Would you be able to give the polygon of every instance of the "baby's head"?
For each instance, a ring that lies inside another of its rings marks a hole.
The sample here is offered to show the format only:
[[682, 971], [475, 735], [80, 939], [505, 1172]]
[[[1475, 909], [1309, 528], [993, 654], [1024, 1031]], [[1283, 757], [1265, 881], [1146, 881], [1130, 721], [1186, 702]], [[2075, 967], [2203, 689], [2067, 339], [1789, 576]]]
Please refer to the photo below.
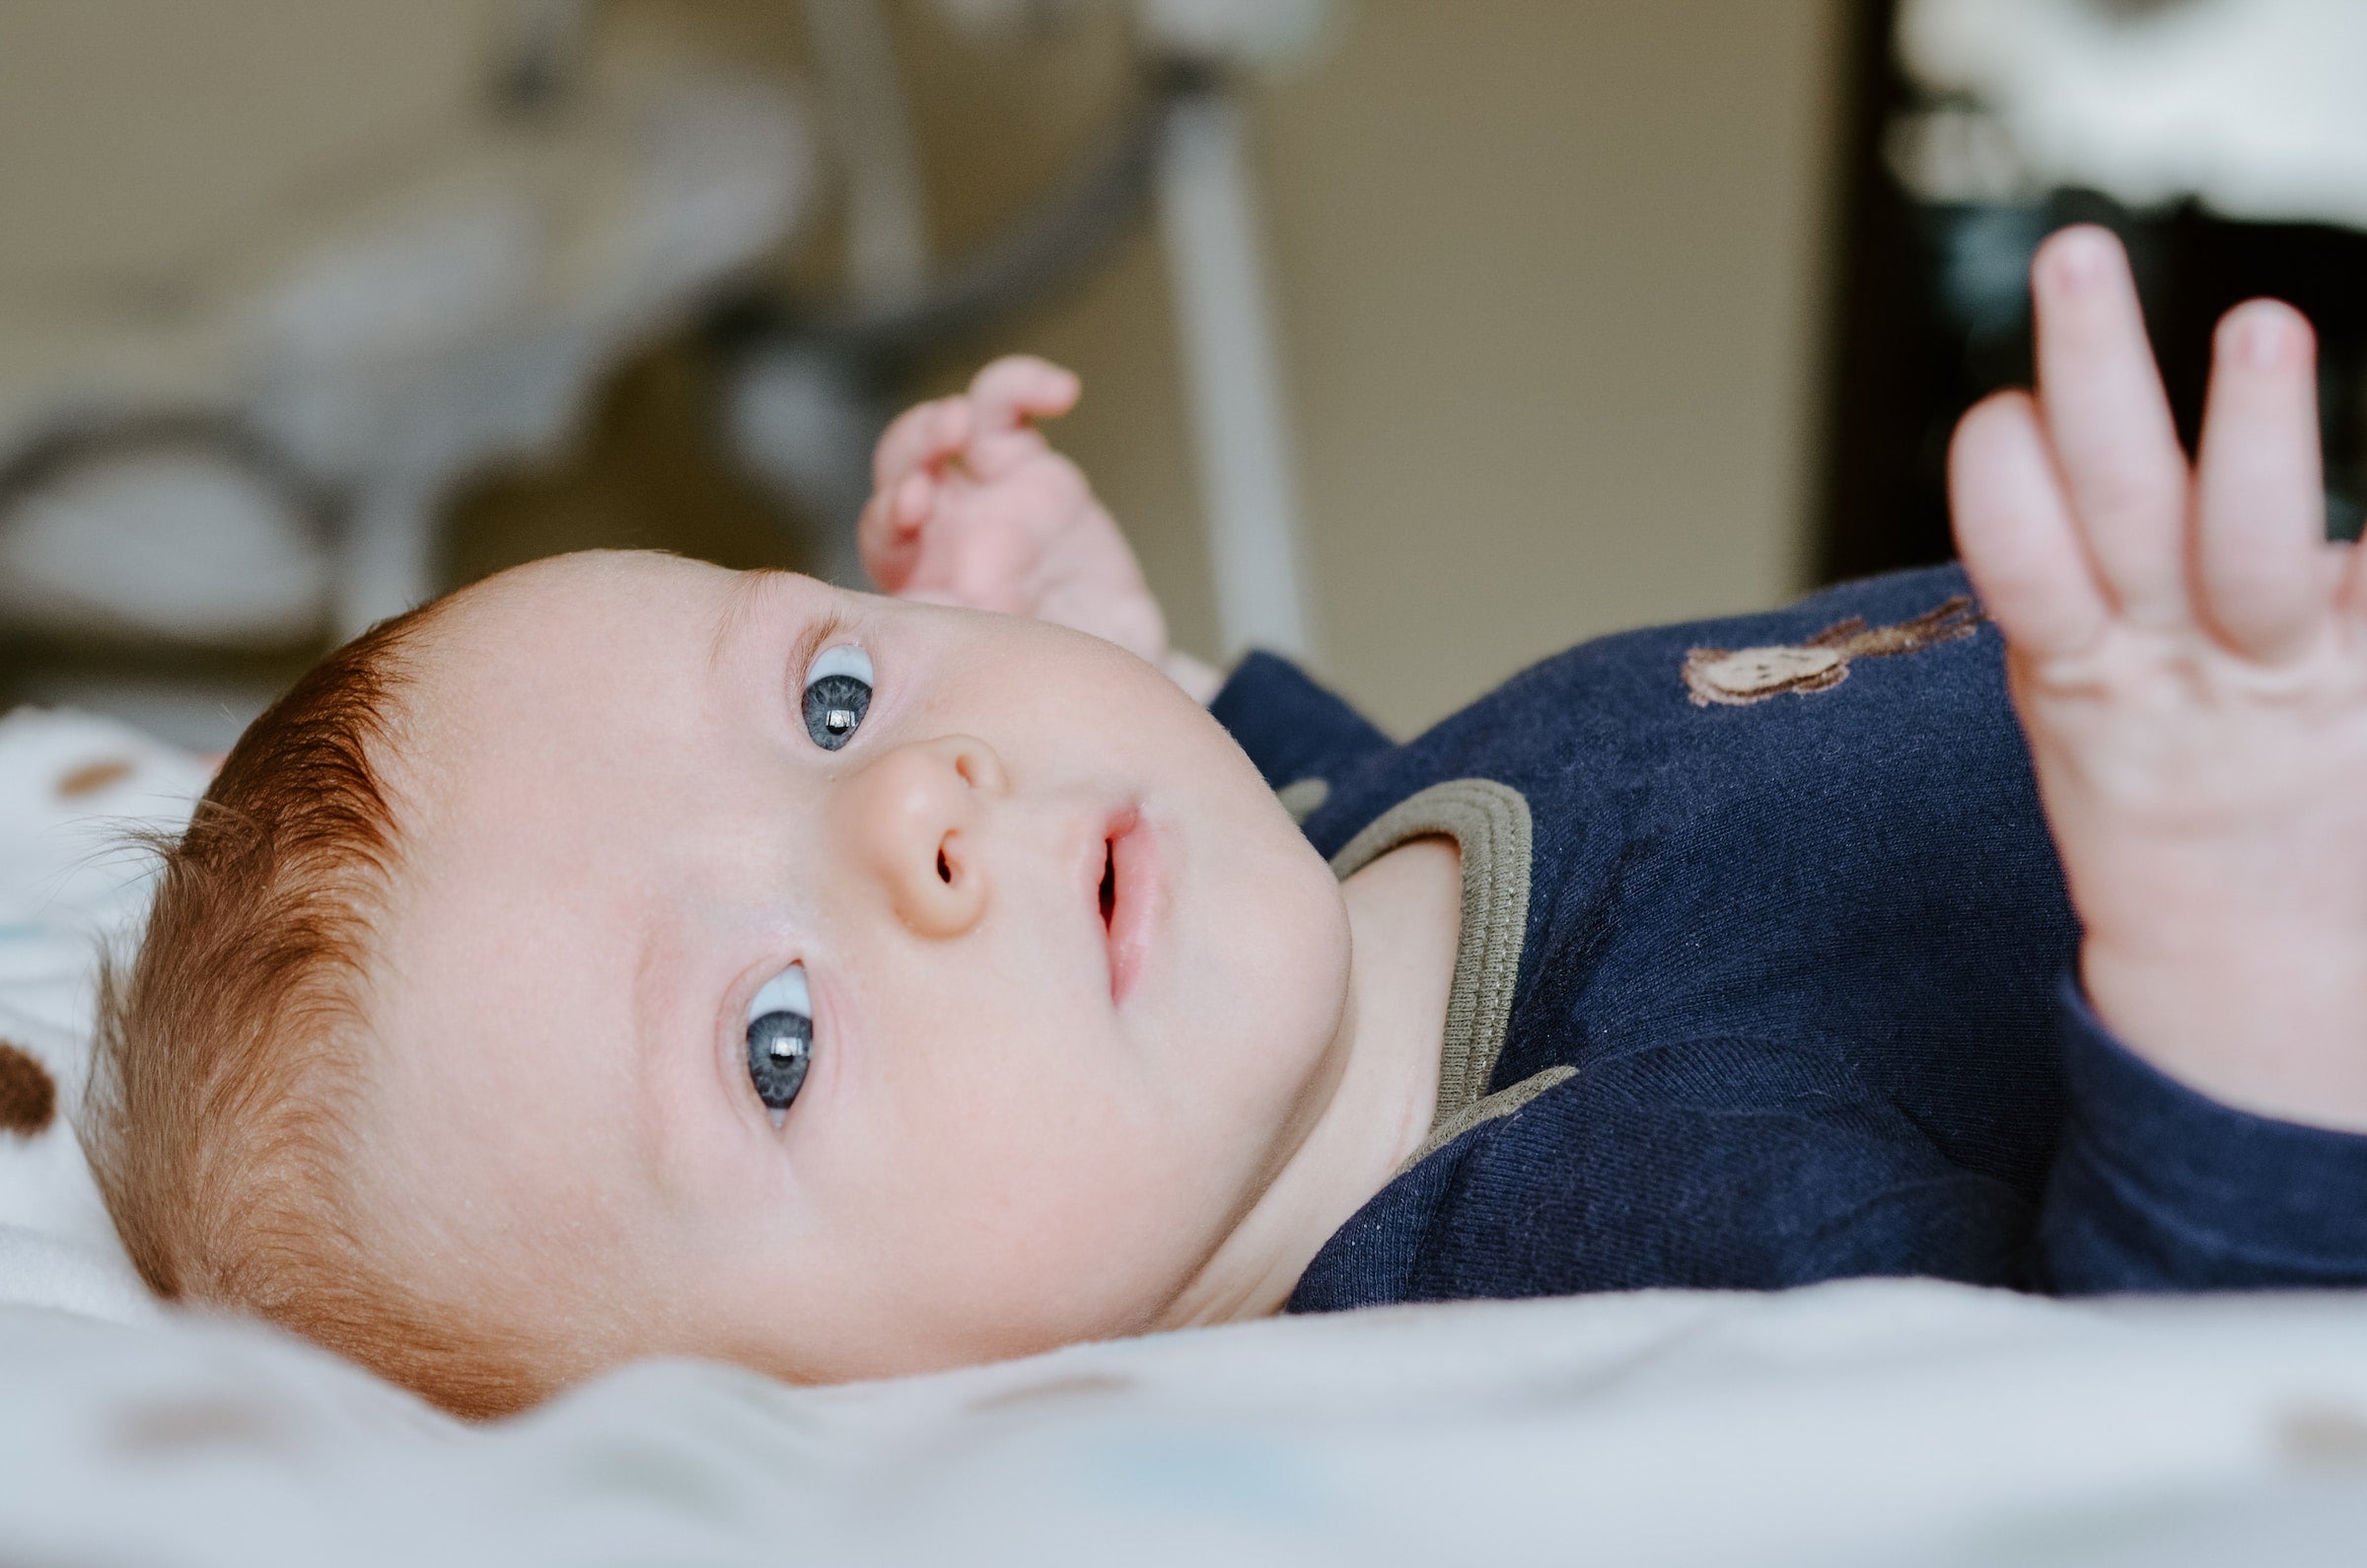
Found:
[[740, 574], [661, 555], [567, 556], [504, 574], [375, 632], [327, 660], [244, 737], [165, 871], [144, 948], [108, 985], [88, 1134], [104, 1191], [139, 1266], [163, 1294], [259, 1312], [467, 1413], [515, 1408], [630, 1355], [711, 1355], [815, 1382], [951, 1366], [1153, 1326], [1194, 1280], [1300, 1140], [1336, 1065], [1347, 978], [1347, 921], [1333, 881], [1223, 730], [1162, 675], [1108, 643], [1040, 622], [847, 594], [791, 574]]

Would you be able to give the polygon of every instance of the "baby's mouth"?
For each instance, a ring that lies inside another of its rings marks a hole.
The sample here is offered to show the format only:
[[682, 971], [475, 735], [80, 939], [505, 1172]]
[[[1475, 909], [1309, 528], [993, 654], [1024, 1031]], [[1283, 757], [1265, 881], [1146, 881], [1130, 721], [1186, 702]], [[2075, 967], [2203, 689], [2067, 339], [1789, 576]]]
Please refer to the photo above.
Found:
[[1144, 962], [1159, 898], [1159, 863], [1154, 833], [1143, 823], [1138, 810], [1128, 810], [1110, 823], [1104, 839], [1104, 857], [1096, 897], [1103, 927], [1112, 1002], [1123, 1002]]

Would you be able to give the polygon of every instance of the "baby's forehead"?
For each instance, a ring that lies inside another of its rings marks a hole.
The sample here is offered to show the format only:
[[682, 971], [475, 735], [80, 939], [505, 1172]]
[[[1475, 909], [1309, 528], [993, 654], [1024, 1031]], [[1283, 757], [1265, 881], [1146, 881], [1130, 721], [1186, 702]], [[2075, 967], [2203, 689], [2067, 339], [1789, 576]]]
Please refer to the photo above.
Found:
[[466, 911], [525, 918], [526, 909], [497, 910], [499, 899], [589, 877], [600, 846], [622, 849], [674, 816], [721, 699], [708, 663], [709, 629], [737, 574], [666, 556], [564, 557], [491, 578], [452, 600], [420, 647], [383, 761], [395, 820], [398, 862], [385, 935], [396, 951], [415, 945], [420, 919], [436, 926]]
[[434, 643], [453, 656], [466, 659], [549, 653], [571, 640], [612, 642], [621, 638], [695, 637], [744, 574], [699, 561], [650, 551], [590, 551], [538, 560], [501, 572], [454, 595], [438, 621]]
[[408, 702], [410, 740], [429, 754], [451, 747], [474, 754], [502, 737], [582, 720], [592, 708], [655, 703], [698, 677], [705, 665], [719, 611], [742, 575], [703, 563], [648, 552], [616, 551], [555, 557], [500, 573], [454, 596], [420, 641]]

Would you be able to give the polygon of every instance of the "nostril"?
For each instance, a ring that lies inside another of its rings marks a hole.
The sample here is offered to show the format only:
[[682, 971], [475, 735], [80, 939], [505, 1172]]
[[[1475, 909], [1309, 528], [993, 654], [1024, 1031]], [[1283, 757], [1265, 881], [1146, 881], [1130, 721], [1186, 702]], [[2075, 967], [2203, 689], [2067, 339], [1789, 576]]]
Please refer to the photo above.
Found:
[[952, 761], [953, 770], [969, 790], [997, 793], [1006, 788], [1006, 776], [998, 758], [984, 743], [966, 741], [954, 750]]
[[950, 885], [953, 880], [952, 870], [948, 859], [941, 846], [936, 857], [936, 871], [941, 881]]

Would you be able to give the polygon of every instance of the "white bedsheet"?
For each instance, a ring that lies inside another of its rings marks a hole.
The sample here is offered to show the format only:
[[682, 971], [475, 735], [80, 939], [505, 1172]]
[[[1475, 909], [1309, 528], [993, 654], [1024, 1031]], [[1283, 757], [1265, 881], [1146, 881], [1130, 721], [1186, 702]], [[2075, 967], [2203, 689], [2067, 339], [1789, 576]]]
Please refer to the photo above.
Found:
[[[624, 1369], [527, 1418], [472, 1429], [283, 1335], [154, 1308], [137, 1293], [62, 1127], [26, 1140], [0, 1133], [0, 1561], [15, 1563], [1436, 1562], [1564, 1560], [1604, 1563], [2349, 1563], [2367, 1559], [2367, 1295], [2071, 1305], [1917, 1281], [1860, 1281], [1768, 1297], [1672, 1293], [1407, 1309], [1259, 1323], [1095, 1346], [969, 1372], [840, 1389], [793, 1390], [734, 1369], [674, 1362]], [[91, 860], [93, 815], [170, 819], [202, 770], [98, 721], [23, 713], [0, 723], [0, 1036], [36, 1048], [72, 1090], [88, 1009], [88, 932], [118, 927], [139, 902], [123, 863]], [[134, 764], [105, 789], [65, 801], [55, 783], [111, 756]]]

